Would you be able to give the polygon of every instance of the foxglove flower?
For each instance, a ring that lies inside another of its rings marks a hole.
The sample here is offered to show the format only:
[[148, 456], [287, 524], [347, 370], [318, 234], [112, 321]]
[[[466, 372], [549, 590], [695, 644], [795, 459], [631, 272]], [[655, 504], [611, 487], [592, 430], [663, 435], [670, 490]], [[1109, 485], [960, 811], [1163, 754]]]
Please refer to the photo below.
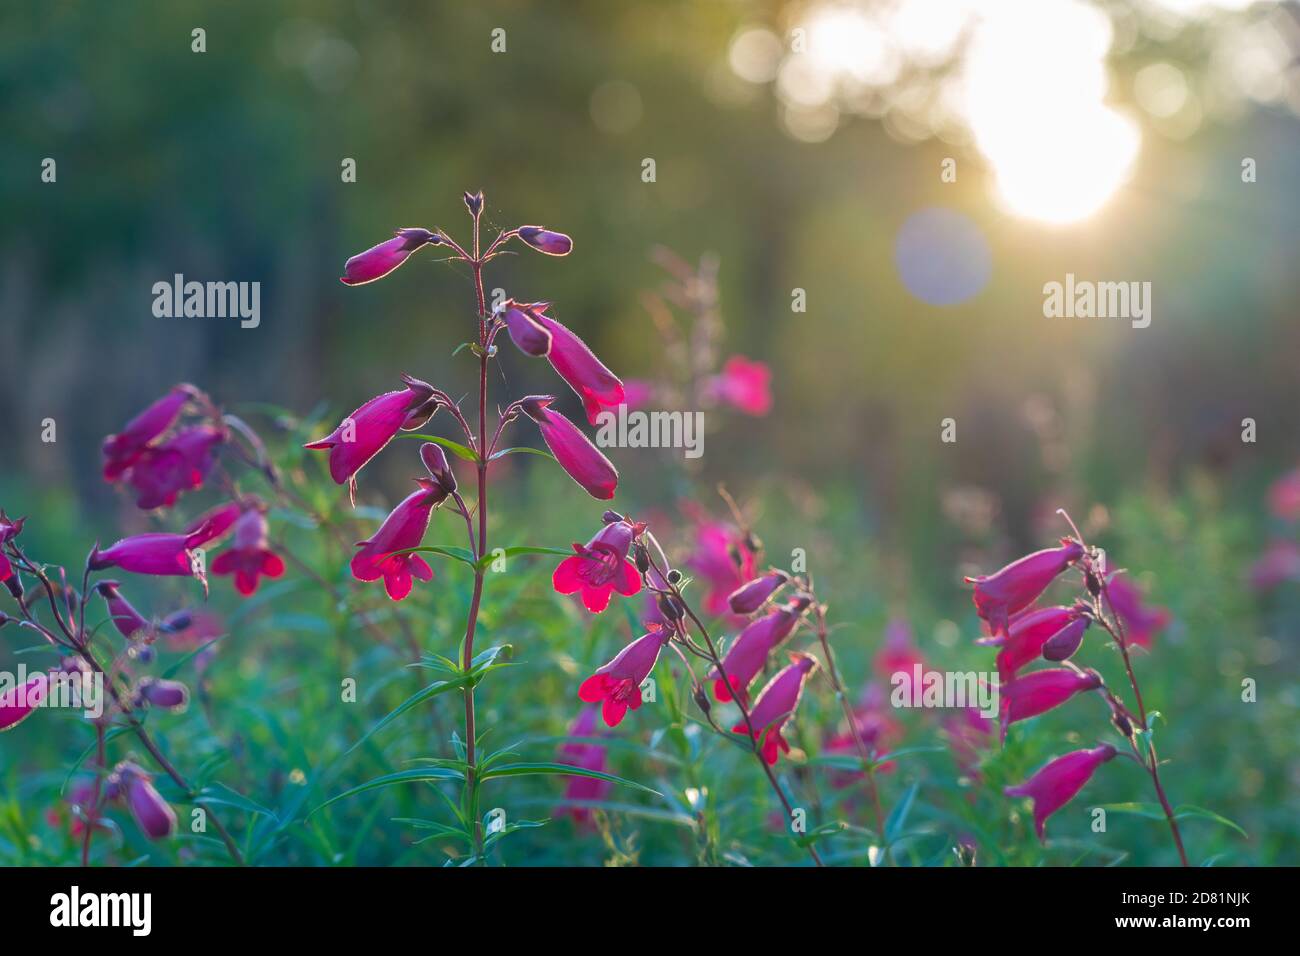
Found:
[[447, 495], [433, 479], [417, 478], [418, 489], [397, 505], [370, 539], [358, 543], [359, 550], [350, 563], [353, 577], [361, 581], [374, 581], [383, 578], [388, 595], [392, 600], [400, 601], [410, 593], [413, 577], [429, 583], [433, 577], [433, 570], [418, 553], [393, 553], [420, 546], [433, 510]]
[[545, 356], [550, 352], [552, 344], [551, 333], [538, 321], [535, 306], [518, 304], [511, 300], [505, 304], [503, 319], [508, 333], [512, 341], [523, 353], [535, 357]]
[[622, 381], [599, 360], [582, 339], [562, 324], [539, 311], [534, 311], [530, 317], [550, 336], [550, 346], [546, 355], [555, 371], [570, 387], [582, 401], [589, 424], [596, 425], [600, 413], [605, 410], [615, 410], [624, 402], [625, 394]]
[[[779, 751], [789, 754], [790, 748], [782, 734], [783, 727], [797, 709], [804, 684], [817, 665], [817, 659], [804, 653], [791, 653], [792, 663], [776, 674], [761, 691], [750, 714], [750, 723], [764, 760], [771, 766], [777, 762]], [[733, 728], [733, 732], [748, 734], [748, 727], [743, 720]]]
[[536, 423], [547, 446], [566, 472], [593, 497], [602, 500], [613, 499], [617, 485], [618, 473], [612, 464], [574, 424], [562, 415], [547, 407], [555, 400], [547, 395], [522, 399], [519, 404], [523, 412]]
[[788, 582], [789, 576], [783, 571], [774, 569], [738, 588], [729, 595], [728, 603], [732, 612], [738, 615], [748, 615], [758, 610], [771, 596]]
[[578, 696], [584, 703], [602, 703], [602, 717], [607, 726], [614, 727], [622, 721], [628, 709], [637, 710], [642, 704], [640, 686], [653, 670], [661, 648], [670, 640], [672, 632], [664, 628], [652, 628], [649, 632], [625, 647], [611, 660], [599, 668], [579, 686]]
[[189, 384], [181, 384], [174, 387], [165, 395], [150, 405], [128, 423], [121, 432], [109, 436], [103, 443], [102, 450], [104, 458], [103, 475], [106, 481], [115, 481], [122, 476], [153, 441], [167, 430], [176, 421], [188, 400], [195, 395], [197, 390]]
[[729, 595], [755, 576], [755, 555], [741, 535], [728, 525], [717, 522], [705, 522], [698, 525], [695, 550], [685, 564], [709, 586], [703, 602], [708, 615], [719, 616], [730, 613]]
[[95, 589], [104, 600], [116, 629], [125, 637], [129, 639], [148, 628], [148, 621], [120, 594], [118, 581], [106, 580], [96, 584]]
[[193, 551], [207, 541], [208, 525], [201, 525], [198, 529], [186, 534], [162, 533], [147, 533], [121, 539], [103, 551], [96, 545], [88, 559], [90, 570], [98, 570], [115, 566], [132, 573], [167, 576], [199, 576], [195, 570]]
[[706, 382], [704, 388], [705, 395], [712, 401], [720, 401], [748, 415], [759, 417], [767, 415], [773, 406], [770, 387], [771, 371], [765, 363], [737, 355], [730, 358], [725, 362], [721, 373]]
[[13, 687], [0, 695], [0, 732], [11, 729], [29, 717], [33, 711], [41, 705], [49, 689], [49, 675], [43, 672], [32, 676], [23, 685]]
[[994, 574], [966, 578], [967, 583], [975, 584], [973, 599], [980, 617], [985, 620], [995, 635], [1004, 633], [1010, 616], [1030, 605], [1061, 572], [1084, 555], [1083, 546], [1071, 539], [1062, 539], [1061, 547], [1039, 551], [1012, 562]]
[[[574, 801], [563, 809], [576, 823], [585, 824], [590, 820], [591, 808], [579, 804], [604, 800], [613, 785], [610, 781], [598, 778], [574, 775], [567, 778], [565, 801]], [[558, 762], [584, 770], [608, 772], [607, 748], [581, 739], [570, 739], [558, 748]], [[586, 705], [568, 728], [568, 738], [590, 738], [597, 735], [596, 720], [598, 708]]]
[[172, 710], [183, 708], [187, 705], [189, 697], [188, 689], [185, 684], [177, 681], [145, 677], [138, 682], [136, 689], [137, 699], [154, 707]]
[[626, 519], [607, 523], [585, 546], [576, 543], [572, 544], [576, 553], [559, 564], [553, 574], [553, 586], [556, 592], [567, 595], [580, 592], [583, 603], [588, 611], [599, 613], [607, 608], [614, 590], [625, 596], [635, 595], [641, 589], [641, 578], [636, 567], [627, 556], [635, 534], [635, 528]]
[[216, 576], [233, 575], [236, 590], [243, 596], [250, 596], [257, 590], [260, 577], [277, 578], [284, 574], [285, 566], [283, 559], [269, 548], [267, 520], [261, 508], [254, 506], [245, 510], [234, 526], [234, 537], [232, 547], [218, 555], [211, 564], [211, 573]]
[[1046, 819], [1069, 802], [1082, 788], [1100, 766], [1115, 757], [1117, 752], [1114, 747], [1104, 744], [1095, 748], [1076, 751], [1050, 761], [1022, 784], [1006, 788], [1003, 792], [1009, 797], [1030, 797], [1033, 803], [1034, 828], [1041, 842], [1045, 836], [1044, 830]]
[[748, 624], [729, 648], [721, 664], [730, 683], [729, 687], [715, 667], [707, 675], [713, 680], [714, 698], [723, 703], [738, 697], [743, 703], [748, 703], [748, 686], [762, 669], [769, 655], [791, 634], [798, 623], [800, 616], [810, 603], [808, 598], [800, 596]]
[[1042, 714], [1064, 703], [1076, 694], [1098, 688], [1102, 683], [1100, 676], [1093, 672], [1078, 673], [1069, 668], [1055, 668], [1036, 671], [1020, 676], [1000, 687], [1000, 699], [1003, 742], [1010, 724]]
[[25, 519], [10, 520], [0, 509], [0, 582], [6, 581], [13, 576], [13, 569], [11, 563], [3, 551], [4, 547], [21, 532]]
[[1126, 575], [1116, 575], [1107, 580], [1106, 595], [1112, 607], [1125, 626], [1125, 637], [1130, 644], [1146, 647], [1151, 646], [1152, 638], [1169, 624], [1172, 615], [1166, 608], [1149, 606], [1143, 603], [1143, 595]]
[[1076, 606], [1056, 606], [1022, 611], [1011, 618], [1005, 634], [982, 639], [978, 643], [1000, 647], [996, 660], [1000, 684], [1004, 684], [1014, 678], [1019, 669], [1042, 655], [1042, 648], [1047, 641], [1077, 618], [1080, 613]]
[[545, 254], [555, 256], [563, 256], [570, 253], [573, 245], [572, 240], [569, 236], [537, 226], [527, 225], [518, 228], [517, 233], [522, 241], [531, 247]]
[[350, 488], [355, 488], [355, 475], [403, 429], [417, 427], [429, 418], [437, 408], [433, 386], [409, 376], [403, 376], [404, 389], [388, 392], [371, 399], [358, 408], [327, 436], [303, 446], [310, 449], [328, 449], [330, 475], [337, 484], [349, 483]]
[[167, 837], [175, 830], [177, 822], [175, 813], [153, 786], [151, 776], [134, 763], [124, 762], [115, 769], [116, 785], [110, 788], [124, 795], [129, 809], [138, 826], [151, 839], [161, 839]]
[[422, 228], [404, 228], [395, 231], [394, 238], [381, 243], [347, 260], [345, 264], [345, 275], [339, 280], [349, 286], [361, 285], [383, 278], [404, 263], [412, 253], [425, 246], [439, 244], [442, 240], [441, 235]]
[[137, 493], [136, 506], [146, 510], [174, 505], [180, 493], [200, 488], [216, 461], [216, 448], [227, 439], [226, 430], [209, 425], [198, 425], [183, 429], [162, 444], [145, 449], [130, 467], [127, 480]]

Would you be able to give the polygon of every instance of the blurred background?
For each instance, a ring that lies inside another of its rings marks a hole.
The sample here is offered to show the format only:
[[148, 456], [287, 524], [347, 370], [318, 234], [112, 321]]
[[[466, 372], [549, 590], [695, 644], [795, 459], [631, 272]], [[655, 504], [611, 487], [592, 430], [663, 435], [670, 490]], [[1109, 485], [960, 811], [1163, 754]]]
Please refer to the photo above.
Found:
[[[1264, 667], [1284, 677], [1267, 732], [1255, 727], [1254, 771], [1224, 784], [1240, 806], [1294, 807], [1300, 776], [1295, 750], [1297, 603], [1294, 584], [1252, 591], [1248, 568], [1273, 540], [1295, 542], [1294, 514], [1268, 509], [1267, 488], [1297, 465], [1300, 270], [1300, 13], [1295, 4], [1241, 0], [892, 0], [417, 3], [368, 1], [103, 4], [17, 0], [0, 13], [0, 204], [0, 501], [11, 514], [41, 515], [31, 539], [74, 549], [149, 523], [99, 477], [99, 442], [177, 380], [197, 383], [230, 409], [254, 414], [263, 403], [324, 423], [413, 373], [457, 394], [472, 388], [472, 365], [450, 353], [472, 333], [473, 302], [465, 270], [424, 249], [390, 280], [357, 290], [339, 284], [343, 261], [407, 225], [467, 232], [461, 191], [484, 189], [492, 228], [538, 222], [573, 235], [575, 254], [559, 261], [524, 253], [494, 262], [487, 283], [523, 300], [545, 300], [623, 378], [658, 384], [680, 376], [681, 351], [664, 338], [663, 307], [688, 331], [692, 315], [712, 324], [701, 368], [740, 354], [771, 369], [771, 411], [710, 416], [704, 458], [684, 472], [659, 451], [620, 451], [620, 500], [631, 510], [672, 514], [686, 495], [718, 507], [710, 489], [722, 481], [769, 522], [780, 551], [801, 545], [875, 638], [888, 613], [907, 611], [929, 656], [967, 661], [975, 627], [959, 577], [1049, 543], [1065, 530], [1053, 510], [1067, 506], [1090, 534], [1127, 547], [1120, 564], [1145, 567], [1156, 599], [1176, 612], [1170, 639], [1204, 670], [1180, 700], [1185, 706]], [[155, 318], [152, 287], [179, 272], [188, 279], [261, 282], [261, 326], [244, 330], [235, 319]], [[1079, 279], [1152, 283], [1152, 324], [1139, 330], [1123, 319], [1044, 318], [1044, 284]], [[511, 394], [555, 389], [549, 370], [511, 351], [499, 363]], [[369, 468], [362, 497], [391, 504], [411, 466], [392, 454]], [[704, 304], [664, 289], [674, 267], [717, 279]], [[1226, 760], [1242, 724], [1205, 742]], [[555, 517], [558, 540], [587, 536]], [[191, 52], [193, 29], [206, 30], [206, 53]], [[57, 442], [41, 441], [43, 419], [56, 420]], [[57, 181], [42, 182], [44, 159], [57, 161]], [[957, 441], [939, 440], [950, 417]]]

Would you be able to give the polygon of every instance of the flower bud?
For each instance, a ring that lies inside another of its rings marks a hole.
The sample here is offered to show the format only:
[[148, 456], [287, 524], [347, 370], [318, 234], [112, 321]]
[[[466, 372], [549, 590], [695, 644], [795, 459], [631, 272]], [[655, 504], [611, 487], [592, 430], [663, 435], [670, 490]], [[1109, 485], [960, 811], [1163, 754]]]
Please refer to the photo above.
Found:
[[711, 711], [711, 703], [703, 685], [696, 683], [693, 688], [693, 700], [707, 718]]
[[1050, 661], [1063, 661], [1071, 657], [1078, 649], [1085, 633], [1092, 621], [1090, 616], [1081, 614], [1046, 641], [1043, 646], [1042, 657]]
[[522, 226], [517, 231], [520, 239], [533, 248], [547, 255], [564, 256], [571, 252], [573, 243], [570, 237], [564, 234], [548, 230], [538, 226]]
[[677, 569], [669, 569], [666, 575], [666, 579], [669, 584], [673, 586], [677, 585], [682, 581], [683, 577], [682, 573]]
[[623, 516], [612, 510], [605, 510], [602, 515], [602, 521], [607, 524], [619, 522], [625, 520]]
[[648, 550], [644, 544], [639, 542], [635, 545], [634, 552], [635, 564], [640, 574], [644, 575], [648, 573], [652, 567]]
[[182, 682], [146, 677], [140, 680], [137, 686], [137, 695], [151, 706], [167, 709], [179, 709], [188, 704], [189, 690]]
[[546, 356], [550, 353], [553, 341], [551, 333], [536, 318], [531, 309], [509, 302], [502, 317], [512, 341], [521, 352], [534, 357]]
[[658, 609], [665, 619], [673, 622], [678, 621], [683, 617], [684, 611], [680, 602], [674, 596], [667, 594], [659, 594], [656, 601]]
[[481, 190], [476, 193], [472, 194], [466, 191], [463, 196], [464, 201], [471, 214], [477, 217], [483, 208], [484, 200], [483, 192]]
[[449, 495], [457, 490], [457, 482], [444, 451], [441, 446], [432, 442], [421, 444], [420, 456], [431, 477], [438, 483], [445, 495]]

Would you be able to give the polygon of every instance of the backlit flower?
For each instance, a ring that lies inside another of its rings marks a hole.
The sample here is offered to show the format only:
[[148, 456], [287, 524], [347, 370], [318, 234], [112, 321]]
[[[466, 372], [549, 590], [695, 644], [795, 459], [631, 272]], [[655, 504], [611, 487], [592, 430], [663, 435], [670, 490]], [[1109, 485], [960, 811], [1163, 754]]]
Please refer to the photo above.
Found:
[[268, 526], [262, 508], [254, 506], [245, 510], [234, 526], [234, 538], [232, 546], [217, 556], [211, 564], [211, 573], [216, 576], [233, 575], [236, 590], [243, 596], [252, 595], [257, 589], [260, 577], [277, 578], [284, 574], [285, 566], [283, 559], [271, 550], [268, 541]]
[[1061, 547], [1039, 551], [1021, 558], [991, 575], [968, 577], [966, 581], [975, 585], [973, 599], [980, 617], [986, 621], [994, 635], [1005, 631], [1010, 616], [1028, 606], [1071, 564], [1083, 556], [1084, 551], [1079, 542], [1069, 539], [1062, 539]]
[[734, 732], [747, 734], [752, 724], [754, 738], [758, 743], [760, 752], [767, 764], [776, 764], [779, 750], [789, 754], [790, 748], [782, 733], [783, 728], [796, 711], [804, 684], [817, 665], [816, 659], [809, 654], [791, 653], [792, 663], [776, 674], [761, 691], [751, 712], [749, 725], [742, 721], [732, 728]]
[[808, 598], [800, 596], [749, 623], [730, 646], [722, 661], [722, 670], [727, 675], [726, 683], [716, 668], [712, 669], [708, 676], [712, 680], [715, 699], [723, 703], [738, 697], [743, 703], [748, 703], [747, 688], [764, 666], [770, 653], [778, 647], [793, 631], [810, 602]]
[[1079, 673], [1069, 668], [1054, 668], [1030, 672], [1000, 686], [1000, 701], [1002, 724], [1002, 739], [1005, 740], [1008, 726], [1012, 723], [1042, 714], [1064, 703], [1078, 693], [1093, 690], [1101, 686], [1101, 678], [1094, 672]]
[[1005, 788], [1004, 792], [1007, 796], [1032, 798], [1034, 826], [1040, 841], [1045, 837], [1044, 829], [1047, 818], [1069, 802], [1089, 780], [1099, 766], [1115, 757], [1117, 752], [1114, 747], [1104, 744], [1095, 748], [1076, 751], [1050, 761], [1022, 784]]
[[433, 509], [447, 496], [438, 483], [430, 478], [416, 478], [419, 489], [398, 504], [371, 538], [358, 543], [359, 550], [353, 557], [350, 565], [353, 576], [359, 581], [374, 581], [383, 578], [386, 590], [391, 599], [399, 602], [411, 592], [413, 576], [428, 583], [433, 577], [433, 570], [418, 553], [394, 553], [421, 546]]
[[553, 587], [560, 594], [580, 593], [584, 606], [593, 613], [600, 613], [607, 607], [614, 591], [628, 597], [636, 594], [641, 589], [641, 578], [634, 564], [627, 557], [635, 532], [634, 527], [624, 519], [606, 524], [585, 546], [573, 543], [574, 555], [563, 560], [557, 567], [553, 575]]
[[737, 355], [730, 358], [725, 362], [720, 374], [708, 380], [705, 385], [705, 395], [713, 401], [721, 401], [746, 414], [754, 416], [765, 416], [771, 411], [772, 399], [770, 387], [771, 370], [765, 363]]
[[580, 430], [564, 416], [548, 407], [555, 400], [548, 396], [535, 396], [520, 401], [520, 409], [536, 423], [547, 446], [565, 471], [594, 498], [604, 500], [613, 499], [618, 481], [618, 472], [612, 464]]
[[785, 572], [774, 569], [739, 587], [728, 596], [728, 601], [731, 611], [738, 615], [747, 615], [756, 611], [778, 590], [788, 582], [789, 577]]
[[394, 237], [348, 259], [345, 265], [345, 274], [339, 281], [351, 286], [365, 284], [384, 277], [404, 263], [412, 253], [426, 245], [436, 245], [442, 241], [441, 235], [422, 228], [403, 228], [395, 231]]
[[141, 412], [126, 425], [121, 432], [108, 436], [103, 443], [102, 450], [104, 458], [103, 475], [107, 481], [115, 481], [132, 466], [141, 453], [176, 421], [188, 400], [195, 395], [197, 390], [191, 385], [181, 384], [176, 386]]
[[573, 246], [572, 239], [567, 235], [537, 226], [527, 225], [518, 228], [517, 233], [522, 241], [531, 247], [548, 255], [563, 256], [570, 253]]
[[626, 646], [611, 660], [599, 668], [579, 686], [578, 697], [586, 703], [602, 703], [602, 717], [607, 726], [614, 727], [621, 722], [628, 709], [636, 710], [641, 706], [642, 700], [640, 687], [653, 669], [661, 649], [671, 638], [672, 632], [665, 628], [652, 628], [649, 632]]

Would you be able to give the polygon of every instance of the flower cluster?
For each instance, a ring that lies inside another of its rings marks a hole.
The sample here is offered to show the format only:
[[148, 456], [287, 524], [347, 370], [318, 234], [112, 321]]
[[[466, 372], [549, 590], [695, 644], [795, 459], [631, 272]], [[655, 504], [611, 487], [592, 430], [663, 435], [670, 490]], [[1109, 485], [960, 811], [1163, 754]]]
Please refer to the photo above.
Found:
[[[1059, 546], [1024, 556], [993, 574], [969, 577], [975, 606], [989, 633], [978, 643], [997, 648], [1001, 736], [1004, 742], [1010, 725], [1053, 710], [1081, 694], [1095, 693], [1108, 705], [1112, 725], [1128, 743], [1133, 757], [1150, 775], [1184, 864], [1186, 859], [1176, 821], [1159, 782], [1158, 763], [1130, 654], [1131, 647], [1149, 645], [1153, 634], [1167, 623], [1167, 612], [1145, 607], [1140, 594], [1119, 571], [1107, 570], [1105, 552], [1086, 546], [1076, 529], [1075, 536], [1061, 539]], [[1022, 783], [1005, 789], [1006, 796], [1031, 798], [1035, 831], [1044, 840], [1046, 819], [1066, 804], [1086, 785], [1099, 767], [1120, 753], [1113, 745], [1104, 742], [1097, 747], [1075, 751], [1053, 759]], [[1080, 667], [1072, 661], [1093, 625], [1107, 632], [1121, 653], [1137, 706], [1136, 715], [1106, 684], [1098, 671]], [[1071, 604], [1040, 607], [1036, 603], [1058, 577], [1072, 567], [1080, 573], [1081, 595]], [[1054, 665], [1025, 672], [1021, 669], [1040, 659]]]

